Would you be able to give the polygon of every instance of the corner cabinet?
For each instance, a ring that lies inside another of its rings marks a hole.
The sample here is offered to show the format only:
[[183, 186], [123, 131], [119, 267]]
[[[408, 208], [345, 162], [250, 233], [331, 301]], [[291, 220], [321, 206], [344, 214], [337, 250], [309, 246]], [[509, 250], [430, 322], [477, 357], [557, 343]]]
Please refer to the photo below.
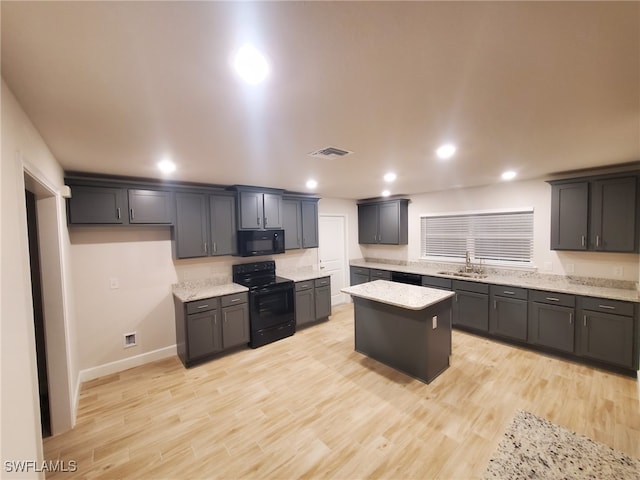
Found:
[[408, 244], [408, 199], [396, 199], [385, 201], [363, 201], [358, 203], [358, 234], [359, 244], [373, 244], [404, 245]]
[[281, 229], [283, 225], [283, 218], [282, 191], [264, 191], [247, 188], [243, 188], [237, 187], [237, 203], [238, 225], [240, 230], [254, 230]]
[[174, 296], [176, 338], [177, 352], [180, 359], [186, 367], [202, 362], [225, 350], [249, 343], [249, 317], [247, 299], [247, 293], [239, 293], [220, 297], [215, 297], [188, 302], [182, 302]]
[[610, 252], [638, 252], [640, 222], [638, 218], [640, 197], [638, 193], [638, 174], [584, 178], [549, 182], [552, 188], [551, 223], [551, 250], [580, 250]]
[[212, 195], [204, 193], [196, 193], [180, 192], [175, 195], [176, 211], [176, 219], [173, 240], [174, 257], [178, 259], [212, 256], [230, 255], [236, 252], [235, 231], [235, 197], [231, 195]]
[[285, 250], [305, 248], [318, 248], [318, 198], [303, 198], [285, 196], [282, 203], [283, 213], [283, 228], [285, 232]]

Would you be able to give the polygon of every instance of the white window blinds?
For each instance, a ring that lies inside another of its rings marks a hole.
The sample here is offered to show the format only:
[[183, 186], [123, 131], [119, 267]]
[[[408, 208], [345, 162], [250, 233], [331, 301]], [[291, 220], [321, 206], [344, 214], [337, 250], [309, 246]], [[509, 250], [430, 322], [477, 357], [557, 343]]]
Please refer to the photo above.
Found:
[[532, 262], [533, 250], [533, 209], [526, 210], [483, 213], [421, 216], [421, 257], [456, 258], [464, 259], [467, 251], [477, 260], [482, 259], [489, 262], [525, 264]]

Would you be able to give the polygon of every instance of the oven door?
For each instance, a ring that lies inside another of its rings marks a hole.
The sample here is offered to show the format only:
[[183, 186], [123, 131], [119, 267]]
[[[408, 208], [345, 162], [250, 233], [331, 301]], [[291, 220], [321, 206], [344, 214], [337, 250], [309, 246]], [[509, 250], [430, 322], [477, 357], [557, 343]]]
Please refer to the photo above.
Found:
[[273, 327], [293, 321], [295, 317], [294, 302], [294, 287], [293, 283], [286, 283], [288, 284], [274, 285], [250, 291], [249, 299], [250, 303], [250, 314], [251, 330], [255, 332]]

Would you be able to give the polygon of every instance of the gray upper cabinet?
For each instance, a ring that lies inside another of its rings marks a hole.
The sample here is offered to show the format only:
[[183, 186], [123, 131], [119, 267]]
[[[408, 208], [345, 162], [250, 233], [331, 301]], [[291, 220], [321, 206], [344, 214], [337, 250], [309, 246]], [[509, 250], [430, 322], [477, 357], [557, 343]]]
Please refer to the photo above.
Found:
[[592, 182], [592, 189], [590, 243], [591, 248], [598, 251], [621, 252], [632, 252], [637, 251], [636, 225], [638, 221], [637, 198], [637, 177], [623, 177]]
[[174, 232], [174, 256], [177, 258], [184, 258], [203, 257], [208, 255], [207, 218], [207, 210], [206, 195], [194, 193], [176, 193], [176, 222]]
[[551, 235], [551, 250], [584, 250], [610, 252], [638, 252], [639, 227], [638, 212], [638, 176], [632, 175], [615, 177], [597, 177], [575, 180], [567, 180], [550, 182], [552, 186]]
[[173, 196], [171, 192], [166, 191], [135, 189], [128, 189], [129, 218], [129, 222], [133, 224], [172, 224], [174, 206]]
[[368, 244], [406, 245], [408, 241], [408, 199], [397, 199], [388, 201], [376, 202], [368, 202], [358, 204], [358, 216], [359, 244]]
[[318, 199], [302, 199], [285, 197], [282, 202], [283, 214], [283, 228], [285, 232], [285, 249], [314, 248], [318, 248], [318, 212], [317, 205]]
[[237, 250], [236, 239], [235, 214], [235, 197], [231, 196], [217, 196], [213, 195], [209, 197], [210, 227], [211, 246], [209, 250], [210, 255], [217, 256], [234, 254]]
[[244, 230], [280, 229], [283, 225], [283, 218], [282, 195], [278, 194], [255, 191], [239, 191], [238, 196], [238, 204], [239, 228]]
[[72, 196], [68, 201], [67, 205], [68, 209], [68, 220], [69, 224], [122, 224], [126, 222], [126, 190], [122, 188], [87, 186], [72, 186]]

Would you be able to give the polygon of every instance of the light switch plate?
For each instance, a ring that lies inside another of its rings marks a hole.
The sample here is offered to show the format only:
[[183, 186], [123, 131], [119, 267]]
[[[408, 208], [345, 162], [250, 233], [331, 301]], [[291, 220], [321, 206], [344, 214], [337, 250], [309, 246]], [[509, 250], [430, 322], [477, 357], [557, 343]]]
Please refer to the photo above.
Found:
[[118, 289], [119, 287], [119, 280], [116, 278], [110, 278], [110, 288], [113, 289]]

